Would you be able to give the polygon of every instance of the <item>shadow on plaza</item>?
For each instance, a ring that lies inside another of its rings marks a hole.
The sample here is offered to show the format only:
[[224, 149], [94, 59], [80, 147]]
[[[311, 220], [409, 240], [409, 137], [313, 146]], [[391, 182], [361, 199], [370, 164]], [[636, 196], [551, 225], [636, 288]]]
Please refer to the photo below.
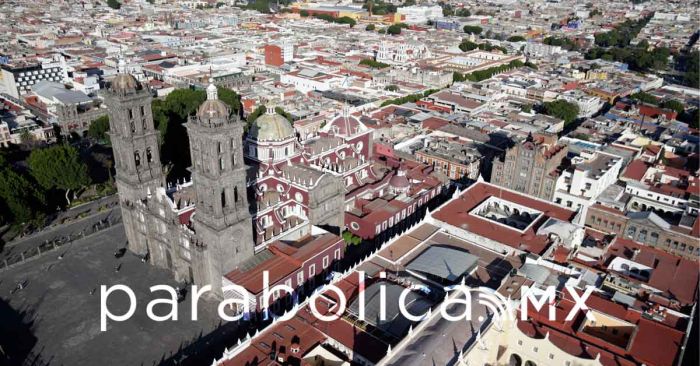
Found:
[[0, 364], [11, 366], [47, 366], [51, 364], [52, 357], [45, 359], [40, 349], [38, 352], [33, 349], [37, 342], [37, 338], [34, 336], [33, 331], [36, 320], [34, 311], [29, 308], [18, 310], [11, 307], [5, 300], [0, 298]]

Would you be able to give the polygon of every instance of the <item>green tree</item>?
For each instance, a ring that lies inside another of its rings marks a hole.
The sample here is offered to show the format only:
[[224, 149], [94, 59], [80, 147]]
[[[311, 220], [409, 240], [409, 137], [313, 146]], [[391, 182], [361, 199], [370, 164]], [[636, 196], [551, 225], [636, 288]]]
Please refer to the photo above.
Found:
[[362, 239], [358, 236], [347, 230], [342, 233], [342, 237], [345, 242], [348, 246], [351, 245], [359, 245], [362, 241]]
[[109, 141], [109, 136], [106, 134], [109, 130], [109, 117], [106, 115], [104, 115], [91, 122], [87, 132], [89, 137], [99, 141]]
[[275, 112], [280, 115], [284, 117], [291, 123], [293, 123], [293, 118], [291, 114], [287, 112], [281, 107], [275, 107]]
[[266, 112], [266, 106], [264, 105], [260, 105], [252, 112], [246, 117], [246, 121], [245, 132], [249, 131], [254, 121], [260, 116]]
[[685, 108], [682, 102], [672, 99], [664, 101], [660, 104], [660, 107], [672, 110], [678, 113], [679, 115], [684, 112]]
[[659, 103], [658, 99], [654, 96], [648, 93], [644, 92], [639, 92], [630, 95], [630, 98], [646, 104], [658, 105]]
[[401, 34], [401, 32], [402, 28], [397, 24], [394, 24], [386, 28], [386, 33], [389, 34], [393, 35], [397, 35]]
[[460, 50], [461, 50], [464, 52], [470, 51], [475, 49], [478, 48], [479, 45], [466, 39], [465, 38], [459, 46]]
[[373, 68], [381, 69], [390, 67], [390, 65], [385, 63], [380, 62], [370, 59], [364, 59], [359, 62], [360, 65], [364, 65]]
[[43, 191], [38, 188], [35, 184], [13, 170], [0, 155], [0, 217], [5, 220], [12, 220], [16, 222], [25, 222], [40, 216], [45, 207], [45, 196]]
[[366, 26], [365, 30], [370, 31], [374, 31], [376, 28], [377, 27], [373, 24], [370, 24]]
[[464, 33], [471, 34], [476, 34], [476, 35], [480, 34], [483, 30], [480, 26], [465, 25], [463, 29]]
[[568, 102], [564, 100], [555, 100], [555, 101], [543, 103], [542, 112], [547, 115], [559, 118], [564, 120], [565, 126], [575, 121], [578, 116], [579, 111], [579, 107], [574, 103]]
[[301, 10], [300, 12], [300, 16], [303, 17], [308, 17], [309, 15], [308, 11], [306, 10]]
[[395, 92], [399, 91], [401, 89], [396, 85], [395, 85], [391, 84], [393, 85], [388, 85], [384, 88], [386, 91], [390, 91]]
[[468, 9], [464, 8], [459, 8], [455, 13], [456, 16], [461, 17], [467, 17], [471, 16], [471, 12]]
[[233, 114], [239, 115], [241, 109], [241, 105], [240, 96], [234, 91], [230, 89], [224, 87], [218, 86], [217, 89], [218, 98], [225, 103], [231, 108]]
[[52, 146], [44, 149], [34, 149], [27, 160], [32, 175], [40, 185], [46, 189], [56, 189], [65, 190], [66, 201], [70, 206], [70, 200], [69, 196], [70, 192], [84, 187], [90, 183], [87, 165], [81, 161], [77, 150], [71, 146], [66, 144]]
[[512, 42], [523, 42], [527, 40], [522, 36], [518, 35], [514, 35], [507, 38], [507, 41]]
[[121, 4], [119, 1], [115, 0], [107, 0], [107, 4], [110, 8], [114, 9], [118, 9], [117, 10], [121, 8]]

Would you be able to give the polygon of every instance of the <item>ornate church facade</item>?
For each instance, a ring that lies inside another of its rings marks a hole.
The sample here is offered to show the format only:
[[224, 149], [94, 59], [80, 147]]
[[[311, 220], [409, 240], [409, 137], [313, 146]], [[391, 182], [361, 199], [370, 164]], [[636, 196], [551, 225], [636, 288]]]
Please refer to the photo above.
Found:
[[187, 122], [192, 164], [190, 181], [167, 183], [160, 160], [159, 131], [155, 128], [151, 108], [151, 94], [132, 75], [122, 73], [117, 75], [104, 95], [109, 110], [111, 139], [115, 157], [116, 181], [129, 249], [138, 255], [146, 256], [154, 265], [171, 270], [177, 280], [202, 285], [212, 285], [213, 292], [221, 297], [222, 278], [276, 241], [294, 242], [310, 235], [313, 225], [337, 234], [344, 229], [345, 194], [368, 179], [375, 179], [370, 164], [371, 132], [347, 111], [315, 133], [301, 138], [285, 118], [275, 113], [273, 107], [257, 119], [244, 139], [243, 123], [217, 96], [217, 88], [211, 84], [207, 89], [207, 99]]

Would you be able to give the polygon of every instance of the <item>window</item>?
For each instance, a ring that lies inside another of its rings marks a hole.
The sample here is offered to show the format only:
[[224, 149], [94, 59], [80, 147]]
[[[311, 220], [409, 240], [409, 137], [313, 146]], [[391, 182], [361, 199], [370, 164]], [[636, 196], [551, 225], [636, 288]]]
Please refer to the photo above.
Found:
[[134, 153], [135, 165], [137, 168], [139, 167], [141, 162], [140, 159], [140, 155], [138, 151], [135, 151]]
[[222, 208], [225, 208], [227, 204], [226, 201], [225, 190], [222, 190], [221, 193], [220, 198], [221, 196], [221, 204]]
[[650, 243], [653, 244], [657, 244], [659, 238], [659, 234], [655, 232], [652, 232], [651, 234], [651, 238]]
[[340, 258], [340, 249], [336, 249], [334, 252], [334, 258], [335, 260], [339, 260]]
[[147, 162], [152, 162], [152, 157], [151, 148], [147, 148], [146, 150], [146, 154]]
[[328, 267], [329, 262], [329, 258], [327, 255], [323, 257], [322, 264], [324, 269]]
[[315, 264], [311, 264], [309, 267], [309, 277], [312, 277], [316, 275], [316, 271]]
[[646, 242], [647, 230], [641, 230], [639, 233], [637, 241], [642, 242]]
[[303, 284], [304, 280], [304, 273], [305, 272], [301, 271], [297, 273], [297, 286], [301, 286]]

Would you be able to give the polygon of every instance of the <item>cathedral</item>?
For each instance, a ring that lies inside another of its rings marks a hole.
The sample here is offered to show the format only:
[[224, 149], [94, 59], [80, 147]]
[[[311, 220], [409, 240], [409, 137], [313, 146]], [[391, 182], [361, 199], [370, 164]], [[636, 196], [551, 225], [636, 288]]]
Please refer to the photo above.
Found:
[[189, 119], [187, 125], [192, 165], [190, 181], [167, 182], [160, 159], [159, 131], [155, 128], [151, 108], [152, 95], [131, 74], [119, 73], [103, 95], [109, 110], [110, 133], [115, 159], [116, 181], [129, 250], [148, 258], [154, 265], [171, 270], [177, 280], [200, 285], [210, 284], [214, 293], [221, 297], [222, 277], [244, 263], [250, 263], [258, 253], [277, 240], [291, 242], [309, 236], [313, 226], [338, 234], [344, 229], [345, 193], [377, 178], [370, 165], [372, 146], [371, 131], [347, 111], [317, 130], [301, 137], [288, 121], [271, 107], [255, 121], [244, 137], [244, 124], [217, 95], [217, 88], [212, 84], [206, 89], [207, 99]]

